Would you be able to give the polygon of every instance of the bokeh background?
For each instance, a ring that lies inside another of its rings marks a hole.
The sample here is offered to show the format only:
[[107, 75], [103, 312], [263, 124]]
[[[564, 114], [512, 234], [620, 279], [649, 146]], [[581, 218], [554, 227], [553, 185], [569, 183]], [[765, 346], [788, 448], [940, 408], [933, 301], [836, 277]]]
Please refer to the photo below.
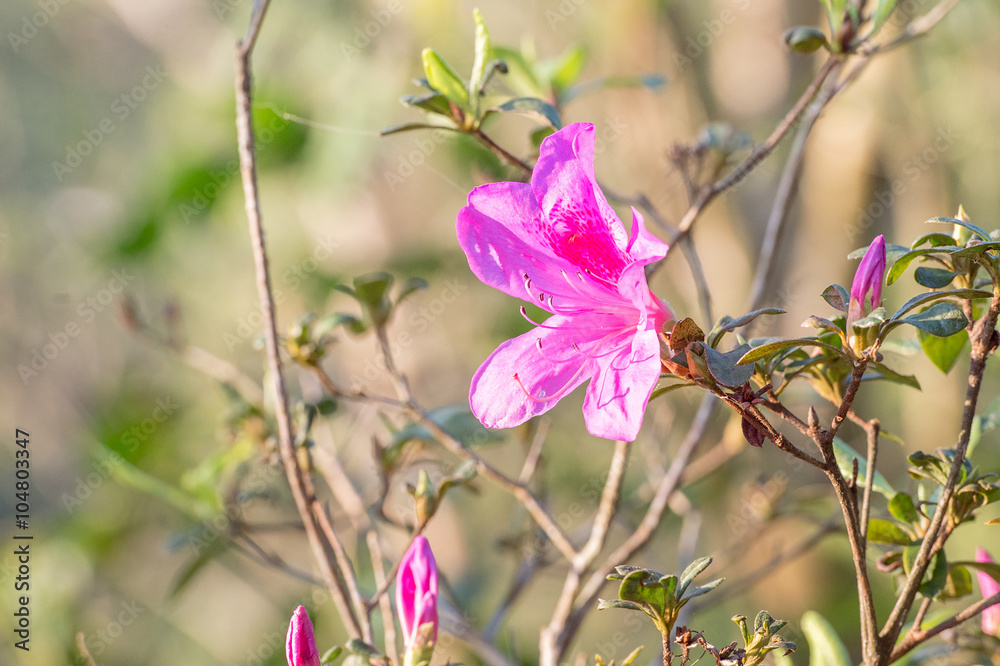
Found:
[[[261, 527], [259, 542], [300, 569], [315, 570], [273, 455], [253, 437], [251, 422], [217, 381], [193, 369], [163, 341], [196, 345], [259, 381], [264, 376], [252, 262], [236, 165], [232, 45], [247, 25], [251, 0], [9, 0], [0, 5], [0, 243], [3, 458], [0, 663], [80, 664], [73, 637], [80, 631], [101, 664], [281, 664], [286, 619], [299, 602], [310, 608], [322, 648], [344, 638], [334, 608], [308, 584], [268, 565], [226, 539], [227, 523], [198, 512], [219, 503], [236, 478], [254, 480], [244, 516]], [[499, 342], [527, 328], [513, 301], [475, 281], [454, 238], [454, 216], [475, 184], [514, 175], [466, 137], [415, 132], [379, 137], [381, 128], [422, 118], [397, 100], [415, 92], [422, 47], [433, 46], [465, 73], [472, 60], [473, 3], [447, 0], [275, 1], [255, 53], [261, 193], [282, 331], [305, 312], [357, 311], [333, 286], [377, 269], [429, 281], [397, 311], [391, 336], [417, 397], [429, 407], [464, 403], [471, 374]], [[877, 59], [821, 116], [807, 153], [801, 186], [765, 303], [788, 309], [757, 332], [792, 337], [809, 314], [832, 315], [818, 294], [831, 282], [849, 284], [854, 266], [845, 256], [880, 233], [903, 245], [925, 230], [924, 220], [965, 207], [975, 224], [1000, 227], [1000, 149], [994, 128], [1000, 116], [1000, 8], [989, 0], [964, 0], [929, 36]], [[575, 99], [563, 109], [565, 121], [595, 122], [602, 140], [595, 169], [609, 189], [629, 196], [644, 193], [669, 221], [688, 208], [683, 183], [667, 156], [673, 142], [692, 142], [708, 122], [723, 121], [761, 141], [808, 83], [820, 60], [788, 52], [780, 36], [793, 24], [824, 26], [820, 3], [807, 0], [587, 0], [486, 2], [478, 3], [497, 45], [532, 44], [541, 59], [581, 44], [587, 55], [581, 78], [650, 73], [669, 79], [661, 90], [613, 89]], [[686, 488], [638, 565], [673, 572], [697, 554], [717, 557], [709, 573], [737, 582], [836, 514], [824, 480], [775, 453], [745, 447], [737, 421], [719, 411], [700, 450], [731, 459]], [[453, 492], [428, 530], [453, 603], [481, 630], [510, 587], [520, 552], [506, 545], [527, 533], [527, 519], [510, 498], [483, 481]], [[831, 537], [758, 581], [705, 601], [687, 622], [723, 645], [739, 635], [728, 617], [764, 609], [791, 622], [786, 637], [803, 643], [796, 624], [803, 610], [818, 609], [855, 645], [857, 604], [845, 540]], [[967, 355], [947, 377], [920, 357], [893, 357], [898, 368], [918, 376], [924, 391], [888, 386], [866, 388], [858, 409], [904, 442], [884, 442], [880, 470], [901, 489], [913, 488], [905, 473], [905, 455], [955, 443]], [[785, 147], [739, 187], [713, 204], [694, 233], [712, 292], [713, 316], [743, 313]], [[585, 433], [577, 394], [554, 409], [542, 473], [550, 507], [569, 530], [585, 529], [611, 448]], [[699, 398], [682, 390], [652, 404], [626, 480], [629, 497], [611, 538], [626, 536], [687, 428]], [[28, 430], [31, 441], [31, 652], [12, 649], [14, 428]], [[371, 405], [342, 405], [325, 422], [315, 445], [337, 451], [365, 502], [379, 499], [370, 440], [390, 438], [382, 414]], [[531, 663], [562, 580], [561, 564], [544, 567], [497, 630], [497, 641], [515, 662]], [[657, 660], [658, 638], [651, 627], [619, 612], [590, 616], [570, 651], [620, 658], [644, 642], [644, 660]], [[339, 336], [326, 365], [339, 381], [391, 394], [372, 337]], [[707, 327], [687, 266], [678, 253], [652, 283], [654, 291]], [[455, 466], [445, 453], [428, 446], [390, 489], [389, 509], [403, 518], [410, 504], [401, 484], [424, 466], [437, 477]], [[493, 137], [517, 155], [531, 158], [534, 120], [506, 114], [486, 126]], [[516, 432], [483, 454], [516, 474], [528, 432]], [[963, 560], [977, 543], [1000, 547], [995, 531], [977, 524], [960, 532], [948, 551]], [[932, 8], [934, 0], [900, 0], [888, 33]], [[996, 436], [987, 434], [976, 453], [981, 468], [1000, 468]], [[396, 559], [408, 540], [404, 529], [382, 524], [387, 554]], [[434, 658], [477, 663], [462, 641], [448, 640]], [[886, 292], [890, 309], [917, 291], [908, 276]], [[292, 372], [292, 393], [317, 400], [316, 381]], [[820, 402], [807, 387], [788, 392], [796, 406]], [[127, 297], [147, 329], [140, 334], [121, 310]], [[984, 398], [990, 402], [1000, 391], [996, 368], [989, 368]], [[882, 617], [891, 598], [891, 581], [877, 581]], [[360, 564], [364, 586], [371, 590], [370, 570]]]

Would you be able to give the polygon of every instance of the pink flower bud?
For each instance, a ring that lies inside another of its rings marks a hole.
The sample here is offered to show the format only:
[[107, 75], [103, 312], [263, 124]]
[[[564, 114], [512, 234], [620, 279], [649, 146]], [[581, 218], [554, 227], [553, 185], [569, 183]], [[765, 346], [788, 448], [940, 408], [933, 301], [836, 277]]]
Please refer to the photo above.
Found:
[[320, 666], [320, 659], [315, 640], [313, 626], [305, 608], [300, 605], [293, 614], [290, 621], [286, 641], [286, 657], [289, 666]]
[[[1000, 602], [984, 609], [981, 615], [982, 630], [986, 634], [1000, 638]], [[1000, 584], [988, 574], [982, 571], [977, 571], [978, 583], [984, 599], [992, 596], [1000, 590]], [[988, 552], [984, 548], [978, 547], [975, 552], [975, 561], [982, 563], [993, 563], [994, 561]]]
[[[881, 292], [886, 269], [886, 248], [883, 235], [879, 235], [872, 242], [861, 261], [855, 275], [850, 293], [850, 300], [847, 321], [847, 334], [851, 335], [851, 324], [855, 321], [862, 318], [881, 306]], [[870, 293], [869, 307], [865, 308], [865, 302]]]
[[[438, 587], [437, 567], [432, 551], [426, 538], [419, 534], [415, 539], [401, 561], [396, 582], [396, 604], [401, 626], [405, 648], [408, 653], [414, 653], [432, 649], [437, 639], [438, 625], [437, 603]], [[421, 635], [420, 626], [431, 622], [433, 626], [431, 635]]]

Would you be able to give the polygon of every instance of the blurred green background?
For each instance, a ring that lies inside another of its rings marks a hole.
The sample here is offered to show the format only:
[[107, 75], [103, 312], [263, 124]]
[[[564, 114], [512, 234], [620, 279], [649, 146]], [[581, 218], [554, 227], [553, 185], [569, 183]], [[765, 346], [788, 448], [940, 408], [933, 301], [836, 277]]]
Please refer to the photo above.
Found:
[[[192, 369], [158, 340], [186, 341], [262, 379], [259, 314], [234, 144], [233, 44], [247, 24], [251, 0], [9, 0], [0, 6], [0, 202], [2, 405], [3, 414], [0, 578], [0, 664], [80, 664], [73, 640], [78, 631], [101, 664], [281, 664], [286, 620], [299, 602], [310, 608], [322, 649], [344, 638], [335, 610], [313, 587], [225, 544], [226, 524], [200, 514], [242, 478], [247, 520], [265, 527], [258, 541], [300, 570], [315, 570], [272, 454], [254, 443], [248, 420], [215, 381]], [[282, 331], [306, 311], [324, 313], [356, 307], [332, 286], [377, 269], [430, 282], [397, 311], [392, 336], [417, 397], [431, 408], [465, 401], [472, 372], [499, 342], [527, 328], [512, 300], [476, 282], [454, 238], [454, 217], [472, 186], [514, 174], [466, 137], [418, 132], [379, 137], [382, 127], [423, 118], [397, 100], [415, 92], [422, 47], [433, 46], [463, 73], [471, 66], [474, 3], [441, 0], [273, 2], [254, 58], [261, 197]], [[880, 233], [902, 245], [924, 231], [923, 220], [965, 207], [975, 224], [1000, 227], [1000, 149], [994, 128], [1000, 115], [1000, 8], [989, 0], [964, 0], [929, 36], [880, 58], [823, 114], [810, 141], [800, 191], [765, 304], [789, 310], [756, 332], [794, 337], [806, 316], [833, 314], [818, 295], [831, 281], [849, 285], [854, 266], [845, 256]], [[810, 81], [819, 57], [790, 54], [780, 36], [793, 24], [824, 26], [819, 3], [806, 0], [533, 1], [479, 2], [495, 44], [516, 47], [529, 39], [541, 59], [581, 44], [588, 55], [580, 78], [652, 73], [669, 79], [663, 90], [614, 89], [578, 98], [562, 109], [565, 122], [588, 121], [598, 126], [597, 174], [610, 190], [630, 196], [644, 192], [669, 220], [678, 220], [688, 206], [682, 180], [667, 158], [671, 143], [693, 141], [708, 122], [725, 121], [761, 141]], [[733, 453], [736, 458], [688, 487], [638, 565], [676, 572], [695, 554], [717, 556], [710, 573], [736, 582], [835, 514], [824, 479], [766, 448], [747, 449], [736, 420], [719, 411], [700, 450]], [[427, 531], [454, 602], [473, 625], [484, 627], [510, 585], [519, 556], [501, 541], [525, 533], [526, 519], [510, 498], [480, 480], [477, 493], [455, 490]], [[724, 645], [739, 635], [727, 618], [764, 609], [792, 623], [783, 634], [796, 641], [799, 614], [812, 607], [828, 617], [851, 645], [856, 641], [856, 602], [847, 542], [833, 537], [758, 583], [705, 604], [687, 623]], [[742, 314], [785, 148], [709, 209], [694, 233], [712, 291], [714, 316]], [[919, 377], [923, 392], [888, 385], [864, 391], [859, 411], [905, 442], [884, 444], [880, 468], [898, 488], [913, 488], [905, 473], [905, 454], [955, 443], [968, 353], [947, 377], [920, 357], [895, 359], [897, 367]], [[554, 409], [543, 474], [552, 511], [570, 532], [587, 527], [611, 445], [585, 434], [578, 393]], [[627, 535], [692, 418], [699, 396], [680, 391], [652, 404], [625, 483], [632, 493], [611, 539]], [[13, 468], [15, 427], [31, 434], [31, 652], [13, 650]], [[342, 404], [315, 443], [337, 450], [365, 502], [376, 502], [380, 491], [370, 455], [372, 437], [389, 438], [378, 409]], [[543, 569], [500, 628], [497, 640], [516, 663], [536, 660], [538, 630], [548, 619], [565, 570], [557, 563]], [[658, 637], [649, 625], [610, 611], [589, 618], [570, 651], [621, 659], [638, 643], [648, 645], [642, 659], [657, 661]], [[371, 337], [340, 336], [326, 366], [344, 384], [392, 394]], [[677, 312], [707, 326], [687, 266], [678, 253], [651, 285]], [[505, 114], [486, 125], [491, 136], [518, 156], [531, 157], [532, 119]], [[979, 542], [1000, 551], [997, 534], [979, 524], [960, 531], [948, 551], [965, 560]], [[523, 456], [521, 431], [483, 454], [514, 475]], [[900, 0], [888, 33], [934, 6], [932, 0]], [[478, 661], [462, 642], [443, 639], [435, 660]], [[975, 460], [985, 470], [1000, 467], [995, 434], [980, 443]], [[291, 372], [291, 392], [314, 402], [321, 393], [313, 378]], [[386, 553], [395, 560], [408, 541], [404, 529], [383, 525]], [[442, 474], [455, 462], [430, 447], [414, 463]], [[918, 289], [907, 276], [887, 291], [888, 307], [898, 306]], [[399, 478], [389, 494], [389, 511], [405, 517], [410, 503]], [[137, 336], [121, 310], [126, 294], [149, 333]], [[878, 576], [882, 618], [891, 600], [891, 582]], [[803, 386], [787, 393], [798, 407], [817, 398]], [[989, 368], [984, 400], [1000, 393], [996, 370]], [[208, 549], [213, 555], [181, 586], [193, 562]], [[366, 590], [372, 590], [369, 564], [358, 565]]]

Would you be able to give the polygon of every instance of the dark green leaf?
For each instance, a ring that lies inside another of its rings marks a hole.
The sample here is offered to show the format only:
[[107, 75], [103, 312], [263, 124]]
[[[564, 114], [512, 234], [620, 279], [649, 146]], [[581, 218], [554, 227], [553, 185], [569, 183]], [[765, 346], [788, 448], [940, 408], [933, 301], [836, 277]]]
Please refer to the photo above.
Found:
[[845, 288], [838, 284], [832, 284], [826, 288], [822, 294], [823, 298], [830, 306], [839, 311], [844, 313], [848, 312], [849, 302], [850, 298], [848, 293]]
[[943, 298], [971, 299], [984, 298], [988, 298], [992, 296], [990, 292], [982, 290], [972, 289], [957, 289], [953, 290], [928, 292], [916, 296], [910, 299], [890, 318], [886, 324], [887, 328], [891, 327], [906, 313], [924, 304]]
[[957, 334], [946, 337], [939, 337], [918, 329], [918, 338], [925, 355], [944, 373], [948, 373], [961, 354], [968, 340], [968, 335]]
[[923, 286], [933, 289], [941, 289], [947, 287], [958, 274], [954, 272], [943, 269], [921, 266], [916, 268], [914, 278], [917, 283]]
[[909, 324], [932, 335], [940, 337], [947, 337], [963, 331], [968, 326], [968, 321], [961, 309], [953, 303], [947, 302], [939, 302], [919, 313], [897, 320], [903, 323]]
[[357, 638], [350, 638], [344, 646], [346, 650], [366, 658], [375, 658], [383, 656], [379, 650], [373, 646], [368, 644]]
[[727, 353], [721, 353], [706, 345], [702, 346], [709, 369], [714, 379], [725, 386], [732, 388], [741, 386], [753, 376], [754, 368], [753, 364], [739, 365], [738, 361], [751, 349], [749, 345], [745, 343], [739, 347]]
[[984, 241], [988, 241], [992, 240], [987, 232], [982, 228], [973, 224], [955, 218], [945, 217], [935, 217], [926, 221], [926, 223], [935, 223], [954, 224], [965, 228], [971, 231], [980, 237]]
[[663, 395], [671, 391], [687, 387], [697, 386], [697, 384], [686, 382], [681, 382], [659, 387], [658, 387], [651, 393], [650, 401]]
[[428, 285], [427, 281], [422, 278], [414, 277], [406, 280], [401, 287], [396, 298], [396, 303], [397, 305], [405, 299], [405, 298], [419, 290], [423, 290], [427, 289]]
[[958, 564], [954, 563], [948, 566], [948, 572], [945, 586], [938, 596], [941, 599], [957, 599], [973, 593], [972, 578], [967, 568]]
[[422, 53], [422, 57], [425, 74], [430, 85], [435, 91], [439, 92], [458, 107], [465, 110], [469, 110], [469, 103], [468, 92], [460, 77], [436, 51], [430, 48], [425, 48]]
[[534, 116], [547, 123], [556, 129], [562, 128], [562, 122], [558, 110], [549, 103], [541, 99], [526, 97], [520, 97], [509, 100], [487, 112], [512, 112], [528, 114]]
[[869, 520], [867, 536], [869, 541], [889, 545], [900, 545], [904, 546], [909, 545], [912, 541], [911, 537], [898, 526], [890, 521], [879, 519], [873, 519]]

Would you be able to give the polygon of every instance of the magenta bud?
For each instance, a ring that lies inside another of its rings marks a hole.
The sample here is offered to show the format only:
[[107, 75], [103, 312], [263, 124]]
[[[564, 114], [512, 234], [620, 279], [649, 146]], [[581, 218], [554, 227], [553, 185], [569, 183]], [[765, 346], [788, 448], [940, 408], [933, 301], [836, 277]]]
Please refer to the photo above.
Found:
[[396, 606], [400, 621], [406, 653], [406, 663], [415, 665], [429, 660], [437, 639], [438, 629], [437, 597], [438, 593], [438, 580], [436, 563], [428, 541], [423, 535], [418, 535], [413, 542], [400, 563], [396, 583]]
[[300, 605], [293, 614], [290, 621], [286, 641], [286, 657], [289, 666], [320, 666], [320, 659], [315, 640], [313, 626], [305, 608]]

